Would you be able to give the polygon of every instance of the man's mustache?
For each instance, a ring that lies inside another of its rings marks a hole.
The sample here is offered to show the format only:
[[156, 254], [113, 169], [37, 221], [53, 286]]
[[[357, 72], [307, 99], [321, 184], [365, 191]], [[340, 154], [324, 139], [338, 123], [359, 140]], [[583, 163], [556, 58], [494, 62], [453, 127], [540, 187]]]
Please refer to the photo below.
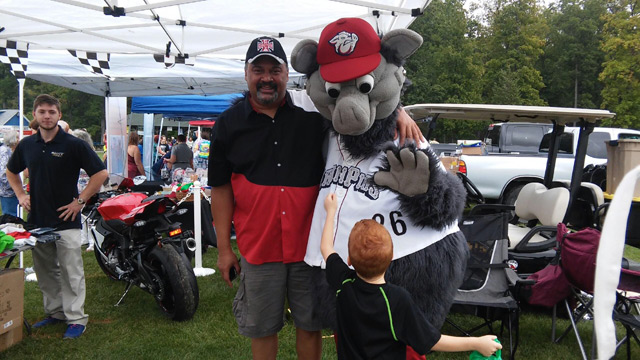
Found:
[[277, 85], [276, 83], [272, 81], [273, 82], [261, 82], [257, 84], [257, 88], [258, 90], [265, 86], [270, 87], [277, 90]]

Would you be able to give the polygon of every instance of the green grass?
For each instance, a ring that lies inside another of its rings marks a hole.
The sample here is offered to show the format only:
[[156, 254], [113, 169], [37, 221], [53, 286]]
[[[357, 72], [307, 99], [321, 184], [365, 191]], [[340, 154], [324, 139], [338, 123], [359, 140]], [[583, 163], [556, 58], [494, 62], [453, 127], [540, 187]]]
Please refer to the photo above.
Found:
[[[85, 312], [90, 315], [87, 330], [80, 339], [62, 341], [65, 324], [36, 330], [5, 353], [0, 353], [0, 359], [137, 359], [219, 359], [230, 360], [251, 358], [250, 343], [248, 339], [238, 334], [236, 324], [231, 311], [231, 304], [236, 288], [230, 289], [223, 283], [219, 274], [198, 278], [200, 293], [200, 305], [194, 318], [186, 322], [173, 322], [165, 318], [158, 309], [152, 297], [138, 288], [133, 288], [119, 307], [114, 307], [124, 289], [124, 283], [109, 280], [98, 267], [93, 254], [84, 252], [84, 257], [87, 291]], [[550, 339], [551, 327], [550, 311], [526, 311], [521, 316], [521, 339], [517, 354], [520, 359], [579, 359], [579, 351], [572, 333], [559, 344], [553, 344]], [[28, 322], [33, 323], [43, 318], [42, 297], [36, 282], [26, 282], [24, 316]], [[280, 347], [278, 359], [295, 359], [295, 328], [288, 322], [280, 334]], [[336, 359], [334, 341], [327, 335], [323, 341], [323, 359]], [[428, 356], [434, 359], [469, 359], [469, 353], [439, 353]], [[203, 255], [203, 266], [215, 268], [217, 252], [214, 248]], [[468, 326], [478, 320], [474, 317], [455, 314], [451, 316], [456, 323]], [[591, 342], [591, 323], [581, 324], [581, 330], [589, 350]], [[640, 348], [634, 342], [632, 358], [640, 358]], [[442, 333], [458, 335], [454, 329], [445, 325]], [[31, 253], [25, 253], [25, 266], [31, 266]], [[568, 325], [568, 321], [561, 318], [559, 325], [562, 329]], [[623, 350], [617, 358], [625, 358]], [[506, 333], [501, 342], [507, 343]], [[17, 258], [12, 266], [17, 266]]]

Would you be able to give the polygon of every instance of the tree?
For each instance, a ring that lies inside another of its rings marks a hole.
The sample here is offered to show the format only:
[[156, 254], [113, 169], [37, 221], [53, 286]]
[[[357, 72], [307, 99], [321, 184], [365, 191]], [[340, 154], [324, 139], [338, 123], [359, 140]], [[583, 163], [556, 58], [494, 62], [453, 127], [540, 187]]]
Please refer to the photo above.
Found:
[[[405, 66], [408, 78], [413, 82], [403, 97], [403, 104], [423, 103], [481, 103], [481, 79], [483, 71], [481, 61], [475, 53], [473, 41], [476, 36], [474, 32], [477, 24], [467, 18], [463, 5], [463, 0], [434, 0], [425, 11], [426, 12], [409, 27], [423, 37], [424, 42], [421, 48], [409, 58]], [[485, 123], [475, 122], [464, 123], [447, 120], [440, 120], [433, 136], [442, 141], [454, 141], [458, 138], [475, 138], [480, 130], [486, 128]]]
[[409, 27], [423, 37], [424, 42], [421, 48], [409, 58], [405, 66], [407, 76], [413, 83], [403, 97], [403, 101], [408, 104], [415, 103], [435, 102], [442, 103], [476, 103], [481, 101], [479, 79], [482, 75], [482, 65], [475, 55], [473, 49], [473, 45], [469, 36], [470, 24], [466, 16], [462, 0], [434, 0], [423, 14]]
[[604, 54], [600, 47], [604, 22], [603, 17], [606, 12], [606, 0], [563, 0], [556, 6], [552, 6], [546, 14], [549, 27], [549, 32], [541, 67], [544, 81], [546, 86], [541, 92], [543, 99], [551, 106], [594, 108], [600, 108], [602, 84], [598, 80], [598, 75], [601, 71]]
[[[56, 97], [60, 100], [63, 119], [69, 123], [72, 129], [81, 128], [87, 129], [92, 137], [96, 141], [101, 141], [101, 121], [105, 118], [104, 109], [104, 98], [99, 96], [93, 95], [62, 87], [37, 81], [27, 78], [25, 83], [24, 98], [24, 116], [28, 119], [32, 119], [31, 105], [35, 99], [39, 94], [46, 93]], [[4, 64], [0, 64], [0, 107], [5, 108], [19, 109], [19, 103], [18, 84], [15, 78], [11, 73], [8, 66]]]
[[629, 128], [640, 128], [640, 15], [638, 11], [640, 7], [640, 0], [619, 0], [613, 4], [611, 14], [607, 15], [604, 30], [604, 40], [602, 47], [605, 54], [605, 60], [599, 78], [604, 84], [602, 95], [603, 100], [602, 107], [611, 110], [617, 114], [614, 120], [603, 120], [603, 124]]
[[546, 30], [546, 24], [539, 8], [534, 0], [494, 0], [487, 8], [489, 26], [485, 28], [482, 50], [486, 59], [485, 68], [486, 73], [483, 78], [483, 96], [489, 103], [521, 105], [546, 105], [545, 101], [540, 96], [540, 91], [544, 86], [540, 72], [535, 65], [543, 53], [544, 37]]

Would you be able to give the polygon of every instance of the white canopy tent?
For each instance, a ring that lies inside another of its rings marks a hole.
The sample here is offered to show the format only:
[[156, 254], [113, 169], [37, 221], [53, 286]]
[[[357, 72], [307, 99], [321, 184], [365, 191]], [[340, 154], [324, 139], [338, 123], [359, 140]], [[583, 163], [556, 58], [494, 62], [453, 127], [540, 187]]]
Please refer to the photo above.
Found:
[[423, 0], [298, 0], [294, 1], [274, 0], [267, 2], [259, 0], [246, 0], [234, 2], [210, 0], [54, 0], [0, 0], [0, 24], [5, 28], [0, 34], [0, 38], [30, 43], [32, 49], [56, 49], [135, 54], [165, 54], [170, 41], [170, 56], [186, 55], [190, 57], [211, 56], [230, 59], [243, 59], [248, 45], [253, 38], [262, 35], [280, 36], [287, 54], [299, 40], [308, 38], [317, 39], [324, 26], [341, 17], [362, 17], [382, 33], [398, 28], [406, 28], [429, 3]]

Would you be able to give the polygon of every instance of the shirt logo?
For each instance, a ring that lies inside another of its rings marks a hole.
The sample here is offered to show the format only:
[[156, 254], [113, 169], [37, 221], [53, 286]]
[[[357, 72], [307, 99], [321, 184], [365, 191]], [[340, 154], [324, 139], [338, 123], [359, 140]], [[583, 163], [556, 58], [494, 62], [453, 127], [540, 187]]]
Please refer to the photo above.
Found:
[[257, 43], [257, 51], [260, 52], [272, 52], [274, 49], [274, 45], [272, 40], [270, 39], [260, 39]]
[[320, 188], [327, 188], [334, 184], [341, 186], [347, 189], [351, 187], [356, 191], [364, 194], [368, 198], [372, 200], [377, 200], [379, 197], [379, 190], [376, 186], [372, 184], [372, 175], [362, 172], [358, 167], [335, 165], [333, 167], [325, 170], [322, 178]]
[[51, 152], [51, 155], [55, 157], [59, 157], [59, 158], [63, 157], [64, 153], [65, 152]]
[[335, 50], [338, 55], [347, 56], [354, 52], [359, 38], [356, 33], [350, 33], [346, 31], [341, 31], [332, 38], [329, 43], [335, 46]]

